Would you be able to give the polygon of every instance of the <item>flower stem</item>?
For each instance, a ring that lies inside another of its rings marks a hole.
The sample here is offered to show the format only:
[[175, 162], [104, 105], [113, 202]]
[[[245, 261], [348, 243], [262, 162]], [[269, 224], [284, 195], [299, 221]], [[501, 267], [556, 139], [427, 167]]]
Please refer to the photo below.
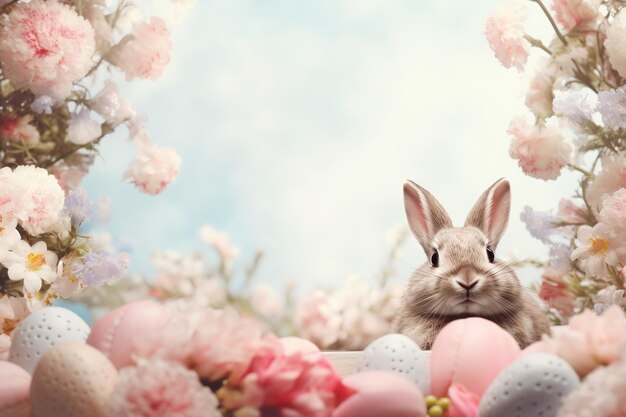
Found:
[[525, 33], [524, 37], [531, 45], [532, 46], [541, 49], [547, 53], [547, 54], [552, 55], [552, 51], [541, 42], [540, 40], [533, 37]]
[[573, 164], [568, 164], [568, 166], [572, 169], [577, 171], [588, 177], [593, 177], [594, 175], [593, 173], [586, 170], [580, 167]]
[[540, 6], [540, 7], [550, 22], [555, 32], [563, 44], [567, 46], [569, 44], [564, 36], [560, 31], [549, 11], [547, 9], [542, 1], [543, 0], [529, 0], [536, 3]]

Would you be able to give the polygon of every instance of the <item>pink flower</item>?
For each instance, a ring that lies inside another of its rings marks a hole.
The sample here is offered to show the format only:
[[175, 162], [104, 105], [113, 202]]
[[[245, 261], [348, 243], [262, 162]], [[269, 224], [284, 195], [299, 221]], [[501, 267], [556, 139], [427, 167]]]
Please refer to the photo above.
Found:
[[528, 88], [525, 101], [526, 106], [538, 117], [545, 118], [551, 116], [553, 113], [553, 101], [554, 97], [553, 88], [555, 80], [554, 71], [551, 67], [542, 67], [535, 75], [532, 79]]
[[626, 12], [622, 9], [615, 17], [606, 31], [606, 39], [604, 43], [610, 64], [617, 71], [621, 77], [626, 77]]
[[565, 30], [569, 31], [577, 27], [580, 30], [594, 30], [600, 16], [600, 0], [554, 0], [552, 7], [555, 13], [556, 19]]
[[131, 38], [116, 52], [112, 58], [112, 63], [120, 68], [126, 75], [126, 80], [131, 80], [135, 78], [142, 78], [155, 80], [159, 77], [170, 60], [170, 52], [172, 48], [171, 35], [163, 20], [157, 17], [152, 17], [149, 22], [142, 22], [136, 24]]
[[186, 369], [181, 364], [156, 359], [148, 361], [141, 361], [138, 366], [125, 368], [120, 371], [118, 381], [113, 392], [107, 402], [107, 417], [114, 417], [123, 416], [128, 417], [220, 417], [222, 413], [218, 412], [218, 401], [210, 389], [202, 386], [195, 373]]
[[622, 188], [610, 195], [606, 194], [603, 196], [602, 205], [599, 216], [600, 221], [612, 229], [617, 230], [626, 231], [626, 188]]
[[564, 316], [568, 317], [573, 313], [574, 301], [572, 294], [568, 290], [564, 277], [553, 268], [548, 266], [542, 277], [542, 280], [539, 292], [539, 297]]
[[6, 118], [0, 121], [0, 136], [4, 137], [10, 141], [30, 147], [36, 146], [40, 141], [40, 135], [38, 131], [34, 126], [29, 123], [34, 119], [29, 115], [17, 118]]
[[480, 399], [477, 395], [469, 391], [461, 384], [452, 384], [449, 389], [448, 394], [450, 401], [450, 408], [445, 417], [476, 417], [478, 414]]
[[54, 0], [33, 0], [28, 3], [18, 3], [6, 16], [0, 35], [0, 60], [3, 72], [17, 88], [26, 88], [38, 95], [46, 95], [62, 100], [70, 93], [73, 83], [85, 76], [93, 64], [91, 58], [95, 50], [94, 30], [88, 21], [81, 17], [69, 6]]
[[513, 137], [509, 151], [511, 157], [518, 160], [518, 164], [527, 175], [545, 180], [554, 180], [560, 175], [561, 169], [571, 161], [572, 148], [563, 137], [556, 121], [552, 119], [544, 126], [529, 125], [523, 118], [515, 118], [510, 125], [508, 131]]
[[229, 384], [218, 392], [224, 406], [228, 409], [246, 407], [261, 408], [269, 415], [284, 417], [329, 417], [337, 404], [337, 392], [342, 383], [330, 364], [319, 352], [308, 347], [304, 350], [293, 349], [290, 341], [269, 341], [257, 348], [249, 368], [240, 383]]
[[604, 156], [601, 160], [602, 168], [586, 191], [586, 196], [592, 209], [597, 214], [600, 210], [602, 201], [602, 197], [606, 194], [611, 194], [622, 188], [626, 188], [626, 153]]
[[100, 92], [97, 93], [89, 103], [90, 108], [97, 112], [107, 121], [111, 123], [118, 124], [124, 122], [129, 121], [135, 117], [136, 113], [120, 94], [117, 85], [110, 79], [105, 81], [105, 85]]
[[209, 225], [203, 225], [199, 232], [202, 241], [212, 246], [216, 251], [220, 257], [226, 264], [230, 264], [239, 254], [239, 249], [232, 244], [228, 235], [224, 232], [219, 231]]
[[553, 328], [553, 336], [545, 335], [542, 341], [532, 345], [527, 350], [538, 351], [555, 354], [565, 359], [582, 378], [597, 367], [609, 365], [617, 360], [620, 352], [626, 342], [626, 322], [624, 313], [619, 306], [611, 306], [600, 316], [596, 316], [593, 312], [586, 310], [582, 313], [571, 318], [568, 326]]
[[124, 178], [129, 180], [142, 191], [151, 195], [156, 195], [162, 192], [175, 178], [178, 175], [180, 163], [180, 157], [174, 148], [170, 147], [159, 147], [146, 141], [138, 143], [139, 151], [138, 156], [125, 173]]
[[589, 220], [587, 210], [577, 205], [573, 201], [566, 199], [560, 199], [559, 206], [558, 217], [562, 222], [570, 224], [587, 224]]
[[496, 57], [506, 68], [515, 67], [521, 72], [526, 62], [529, 52], [529, 47], [524, 37], [525, 34], [523, 26], [527, 17], [527, 7], [520, 1], [514, 1], [506, 4], [501, 8], [490, 15], [487, 20], [485, 27], [485, 35], [490, 46], [494, 52]]
[[68, 191], [78, 187], [84, 177], [88, 172], [95, 159], [94, 153], [86, 153], [76, 152], [61, 162], [58, 163], [49, 169], [50, 173], [56, 178], [59, 184], [64, 190]]

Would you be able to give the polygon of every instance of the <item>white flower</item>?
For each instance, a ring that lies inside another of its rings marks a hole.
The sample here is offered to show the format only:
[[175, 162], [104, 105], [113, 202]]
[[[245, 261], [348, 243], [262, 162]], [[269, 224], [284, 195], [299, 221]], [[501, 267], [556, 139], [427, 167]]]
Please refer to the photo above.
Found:
[[623, 86], [614, 90], [605, 90], [598, 93], [598, 103], [597, 108], [602, 117], [603, 123], [607, 128], [615, 130], [619, 128], [626, 128], [626, 90]]
[[525, 223], [527, 229], [531, 235], [533, 237], [546, 244], [552, 243], [551, 237], [556, 231], [556, 218], [549, 212], [544, 212], [536, 211], [529, 206], [525, 206], [520, 216], [520, 220]]
[[228, 234], [217, 230], [209, 225], [205, 225], [200, 228], [199, 234], [203, 242], [214, 247], [220, 257], [226, 264], [230, 264], [239, 254], [239, 249], [231, 244]]
[[36, 243], [31, 247], [26, 241], [20, 241], [14, 246], [13, 250], [2, 259], [2, 263], [8, 270], [8, 275], [11, 280], [16, 281], [24, 280], [24, 289], [31, 294], [40, 291], [42, 284], [42, 280], [49, 283], [53, 283], [57, 277], [57, 255], [47, 249], [46, 243], [42, 241]]
[[6, 295], [2, 295], [0, 298], [0, 334], [11, 335], [21, 320], [23, 320], [29, 313], [24, 298], [20, 297], [13, 297]]
[[124, 178], [129, 180], [145, 193], [155, 195], [163, 191], [174, 179], [178, 174], [180, 163], [180, 158], [175, 149], [170, 147], [159, 147], [149, 143], [143, 142], [138, 143], [139, 155], [124, 174]]
[[552, 115], [553, 111], [553, 88], [555, 80], [554, 70], [548, 66], [542, 66], [536, 73], [531, 81], [526, 95], [525, 102], [526, 106], [538, 117], [542, 118], [546, 118]]
[[90, 111], [84, 107], [78, 114], [73, 115], [69, 122], [66, 139], [68, 141], [78, 145], [84, 145], [100, 137], [102, 133], [101, 125], [90, 118]]
[[111, 79], [105, 81], [105, 85], [94, 97], [89, 104], [90, 108], [97, 112], [109, 122], [111, 123], [118, 124], [132, 119], [137, 115], [131, 107], [120, 95], [118, 87]]
[[269, 318], [279, 316], [283, 314], [285, 309], [285, 303], [269, 285], [265, 284], [258, 284], [253, 288], [250, 300], [253, 307], [262, 315]]
[[622, 188], [612, 194], [605, 194], [602, 199], [602, 207], [599, 216], [600, 221], [610, 227], [617, 231], [626, 231], [626, 188]]
[[583, 66], [589, 59], [589, 49], [580, 43], [570, 42], [568, 46], [564, 47], [560, 44], [560, 40], [556, 39], [555, 42], [559, 42], [559, 47], [563, 47], [561, 49], [556, 51], [554, 55], [553, 61], [557, 69], [567, 76], [573, 76], [577, 69], [577, 66]]
[[619, 264], [620, 252], [619, 242], [616, 240], [608, 227], [602, 223], [598, 223], [593, 227], [585, 225], [579, 227], [576, 242], [576, 248], [571, 255], [572, 260], [580, 259], [582, 261], [588, 277], [597, 277], [599, 278], [608, 277], [607, 265], [616, 266]]
[[592, 90], [584, 88], [586, 89], [568, 90], [564, 91], [558, 90], [554, 93], [553, 107], [554, 111], [557, 115], [565, 116], [571, 123], [580, 123], [592, 119], [597, 100], [595, 93]]
[[605, 288], [604, 288], [597, 293], [594, 298], [594, 309], [597, 314], [601, 315], [606, 309], [612, 305], [617, 305], [621, 307], [626, 307], [626, 299], [624, 296], [625, 291], [622, 289], [618, 289], [613, 285], [611, 285]]
[[607, 37], [604, 43], [607, 51], [610, 63], [613, 67], [622, 77], [626, 78], [626, 12], [622, 9], [613, 20], [611, 24], [607, 29]]
[[17, 219], [8, 216], [4, 216], [0, 214], [0, 254], [4, 251], [9, 250], [18, 242], [22, 239], [19, 233], [16, 228], [17, 226]]
[[31, 110], [36, 113], [41, 114], [52, 114], [52, 107], [55, 103], [54, 99], [46, 95], [42, 95], [35, 99], [31, 105]]

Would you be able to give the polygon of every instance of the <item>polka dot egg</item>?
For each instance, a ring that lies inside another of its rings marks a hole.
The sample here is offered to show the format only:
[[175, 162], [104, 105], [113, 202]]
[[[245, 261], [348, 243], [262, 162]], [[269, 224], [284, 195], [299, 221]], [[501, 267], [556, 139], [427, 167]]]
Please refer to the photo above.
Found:
[[49, 307], [34, 312], [19, 324], [14, 333], [9, 357], [10, 361], [20, 366], [32, 375], [39, 361], [51, 347], [58, 343], [66, 341], [74, 341], [85, 342], [91, 329], [79, 316], [67, 309], [56, 307]]
[[412, 382], [419, 388], [421, 392], [428, 392], [430, 383], [429, 372], [429, 364], [430, 352], [421, 350], [414, 341], [402, 334], [390, 334], [381, 337], [372, 342], [363, 352], [357, 365], [357, 372], [374, 371], [390, 371], [404, 377]]
[[508, 365], [488, 388], [480, 402], [479, 415], [483, 417], [499, 417], [503, 416], [514, 417], [555, 417], [563, 399], [580, 385], [580, 381], [576, 373], [566, 361], [554, 355], [543, 353], [535, 353], [521, 358]]

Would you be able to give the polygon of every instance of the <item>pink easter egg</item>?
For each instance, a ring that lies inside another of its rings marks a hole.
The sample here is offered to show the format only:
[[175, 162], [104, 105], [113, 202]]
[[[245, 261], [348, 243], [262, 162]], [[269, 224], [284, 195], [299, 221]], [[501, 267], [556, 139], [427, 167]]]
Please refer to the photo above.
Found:
[[333, 417], [426, 417], [426, 409], [423, 395], [415, 385], [405, 378], [394, 373], [382, 371], [370, 371], [351, 375], [341, 380], [349, 393], [346, 399], [340, 403], [331, 416]]
[[31, 375], [21, 367], [11, 362], [4, 361], [0, 361], [0, 415], [2, 415], [19, 406], [23, 403], [28, 400], [31, 381]]
[[161, 328], [168, 318], [168, 313], [164, 307], [154, 301], [139, 301], [118, 308], [106, 314], [96, 321], [88, 338], [87, 343], [104, 353], [118, 369], [134, 364], [133, 356], [135, 352], [136, 342]]
[[481, 318], [473, 317], [453, 321], [443, 328], [433, 343], [430, 361], [431, 393], [438, 397], [447, 396], [449, 387], [453, 384], [461, 384], [467, 389], [480, 397], [499, 373], [520, 354], [520, 347], [514, 338], [506, 331], [493, 322]]

